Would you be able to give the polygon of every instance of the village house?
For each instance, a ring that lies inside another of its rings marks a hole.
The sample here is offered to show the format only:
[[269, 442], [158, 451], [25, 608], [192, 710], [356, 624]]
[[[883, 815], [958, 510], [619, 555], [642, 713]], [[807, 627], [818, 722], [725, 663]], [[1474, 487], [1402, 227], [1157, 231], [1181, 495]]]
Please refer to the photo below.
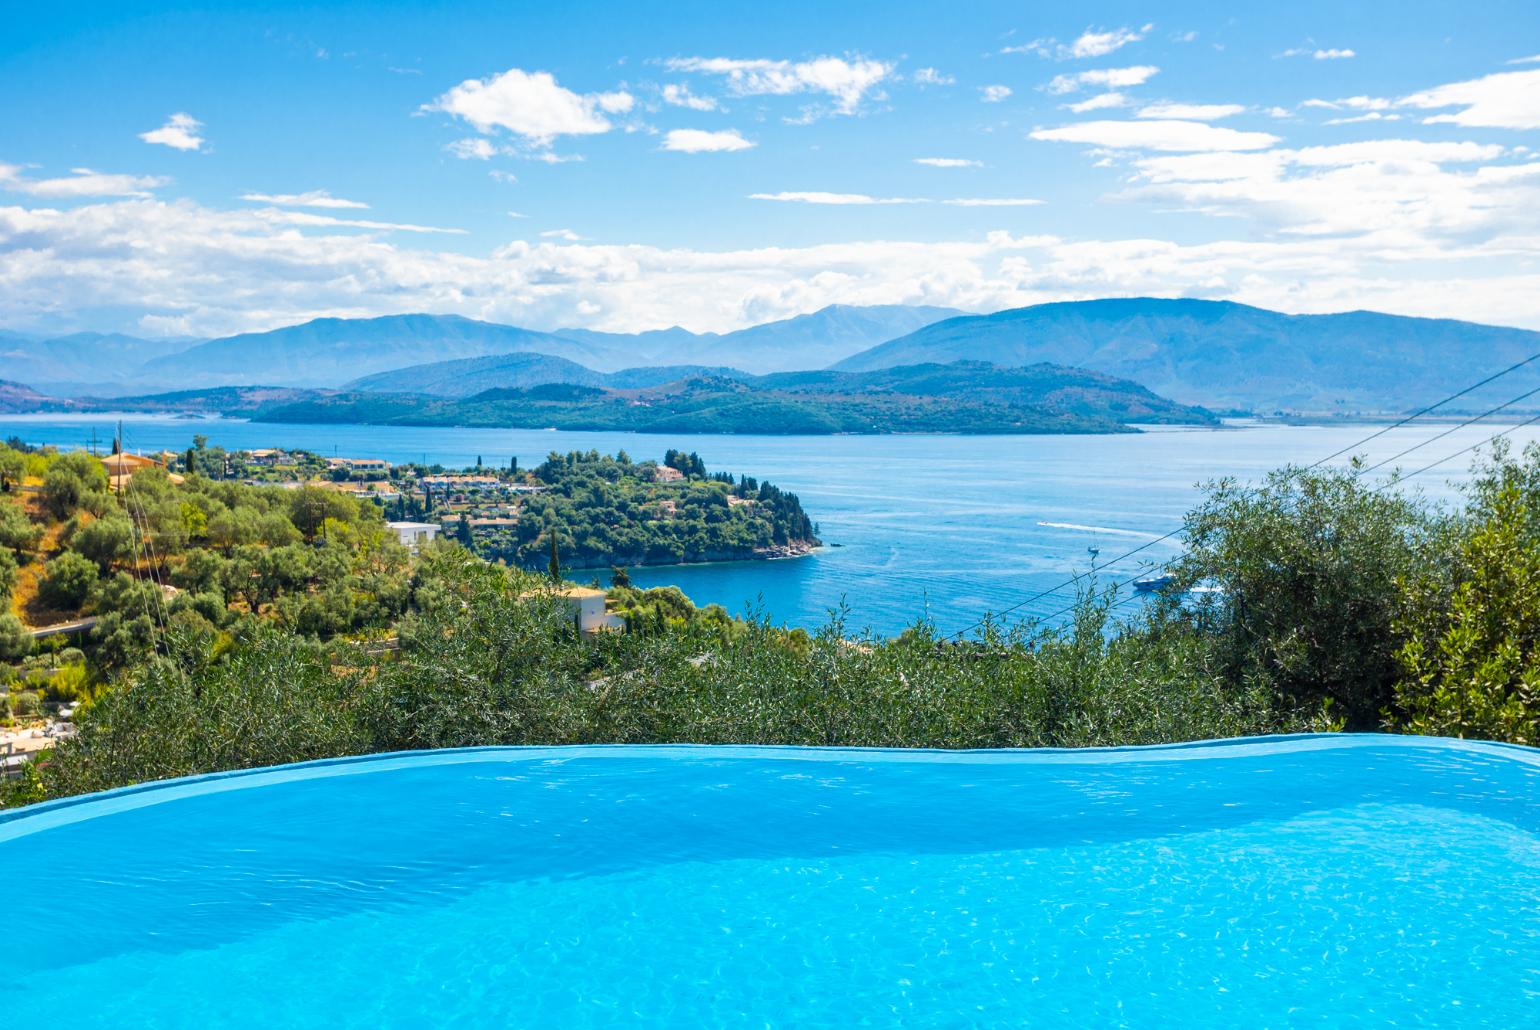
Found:
[[288, 461], [288, 454], [281, 449], [273, 448], [260, 448], [245, 452], [245, 459], [250, 464], [265, 467], [273, 467]]
[[389, 463], [382, 459], [372, 458], [360, 458], [330, 457], [326, 459], [328, 470], [344, 469], [348, 471], [383, 475], [388, 474], [391, 467]]
[[[593, 636], [603, 632], [619, 632], [624, 630], [626, 622], [619, 616], [606, 611], [606, 592], [595, 588], [571, 585], [555, 590], [553, 594], [566, 600], [571, 608], [576, 626], [580, 633], [586, 636]], [[539, 591], [530, 591], [523, 596], [538, 596]]]
[[[121, 492], [135, 474], [149, 468], [164, 468], [164, 463], [153, 458], [134, 454], [120, 453], [107, 456], [101, 459], [104, 468], [108, 474], [110, 487], [115, 492]], [[185, 481], [182, 476], [172, 473], [167, 475], [172, 483], [181, 483]]]
[[418, 553], [421, 546], [434, 540], [442, 530], [438, 524], [406, 521], [387, 522], [387, 528], [395, 533], [400, 543], [414, 554]]

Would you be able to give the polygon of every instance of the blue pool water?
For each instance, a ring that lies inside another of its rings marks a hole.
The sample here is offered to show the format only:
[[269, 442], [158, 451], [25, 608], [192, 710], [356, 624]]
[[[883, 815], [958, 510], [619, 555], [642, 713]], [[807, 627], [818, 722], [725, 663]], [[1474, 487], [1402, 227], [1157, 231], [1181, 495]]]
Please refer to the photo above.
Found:
[[933, 752], [677, 747], [490, 749], [351, 760], [180, 782], [29, 810], [0, 823], [10, 947], [0, 1006], [14, 1026], [298, 1027], [715, 1026], [1533, 1026], [1540, 1022], [1540, 753], [1518, 748], [1410, 738], [1331, 736], [1081, 752]]

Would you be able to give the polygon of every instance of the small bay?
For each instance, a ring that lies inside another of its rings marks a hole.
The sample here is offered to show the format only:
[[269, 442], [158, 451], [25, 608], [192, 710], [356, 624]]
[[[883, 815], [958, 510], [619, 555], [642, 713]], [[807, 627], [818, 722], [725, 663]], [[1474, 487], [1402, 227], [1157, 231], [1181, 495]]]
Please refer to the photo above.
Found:
[[[698, 452], [710, 470], [747, 474], [797, 493], [829, 546], [808, 557], [775, 561], [632, 569], [632, 580], [643, 586], [678, 584], [697, 604], [720, 603], [737, 614], [756, 609], [780, 624], [816, 628], [842, 603], [849, 608], [847, 628], [893, 635], [926, 614], [946, 633], [967, 627], [987, 611], [1000, 611], [1092, 568], [1093, 547], [1099, 581], [1128, 577], [1179, 552], [1179, 539], [1157, 543], [1130, 559], [1116, 557], [1179, 527], [1184, 513], [1201, 497], [1201, 483], [1225, 476], [1253, 482], [1284, 463], [1310, 464], [1373, 433], [1379, 427], [1359, 425], [1300, 426], [1236, 424], [1220, 430], [1162, 429], [1126, 435], [1004, 436], [702, 436], [346, 425], [282, 425], [124, 415], [125, 448], [134, 451], [186, 448], [196, 432], [228, 450], [272, 446], [401, 462], [505, 466], [513, 455], [527, 468], [555, 450], [627, 451], [634, 459], [659, 459], [669, 447]], [[0, 436], [63, 446], [109, 445], [117, 415], [0, 416]], [[1492, 424], [1458, 429], [1395, 462], [1410, 472], [1507, 429]], [[1391, 430], [1356, 451], [1376, 463], [1447, 431], [1448, 425], [1420, 424]], [[1471, 454], [1462, 454], [1412, 480], [1433, 501], [1448, 497], [1469, 474]], [[1073, 589], [1063, 589], [1014, 611], [1012, 618], [1052, 616], [1073, 601]], [[1513, 431], [1515, 446], [1540, 438], [1540, 426]], [[580, 570], [572, 578], [608, 577], [608, 570]]]

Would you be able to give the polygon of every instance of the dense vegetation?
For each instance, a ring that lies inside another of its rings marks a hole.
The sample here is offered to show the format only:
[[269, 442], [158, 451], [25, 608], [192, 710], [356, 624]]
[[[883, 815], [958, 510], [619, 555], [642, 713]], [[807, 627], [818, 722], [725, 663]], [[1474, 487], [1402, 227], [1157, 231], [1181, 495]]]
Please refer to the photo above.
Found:
[[[580, 639], [565, 603], [541, 576], [480, 561], [451, 543], [408, 563], [388, 542], [376, 550], [367, 513], [319, 515], [298, 502], [224, 505], [269, 523], [277, 540], [197, 547], [163, 566], [173, 573], [195, 553], [233, 563], [244, 546], [272, 555], [297, 546], [334, 562], [303, 579], [279, 575], [274, 592], [242, 597], [265, 574], [258, 554], [240, 575], [192, 581], [178, 599], [220, 589], [224, 611], [183, 602], [135, 613], [129, 597], [146, 589], [141, 570], [105, 530], [84, 544], [89, 527], [134, 513], [113, 507], [82, 460], [0, 453], [0, 472], [42, 480], [34, 503], [76, 520], [74, 553], [93, 566], [50, 570], [51, 588], [123, 620], [144, 619], [135, 647], [113, 646], [110, 632], [87, 640], [84, 654], [27, 658], [12, 674], [11, 698], [72, 668], [68, 685], [83, 700], [78, 732], [10, 785], [12, 801], [27, 801], [165, 776], [375, 750], [479, 744], [684, 741], [963, 747], [1121, 744], [1325, 728], [1388, 729], [1536, 743], [1540, 711], [1540, 447], [1515, 456], [1499, 448], [1481, 464], [1462, 506], [1444, 509], [1349, 471], [1282, 469], [1257, 488], [1218, 482], [1188, 518], [1188, 553], [1174, 566], [1177, 588], [1135, 616], [1118, 618], [1119, 597], [1087, 585], [1072, 619], [1054, 628], [985, 626], [965, 642], [945, 639], [923, 621], [893, 640], [851, 633], [838, 612], [815, 634], [696, 608], [675, 590], [635, 591], [619, 574], [610, 599], [626, 613], [629, 632]], [[396, 632], [399, 651], [371, 642], [351, 618], [299, 618], [313, 603], [329, 609], [337, 581], [366, 592], [374, 571], [382, 577], [365, 609]], [[6, 518], [7, 548], [25, 556], [46, 516], [34, 510]], [[100, 589], [104, 557], [121, 596]], [[1183, 595], [1179, 589], [1201, 583], [1223, 590]]]
[[552, 454], [532, 472], [532, 480], [547, 489], [522, 497], [517, 525], [475, 538], [473, 549], [484, 556], [532, 569], [546, 566], [551, 535], [556, 535], [561, 563], [576, 568], [748, 559], [802, 553], [818, 544], [815, 527], [795, 495], [745, 475], [736, 480], [727, 473], [710, 475], [698, 455], [669, 451], [662, 466], [679, 472], [683, 479], [669, 482], [656, 481], [657, 465], [632, 462], [624, 450], [612, 458], [592, 451]]
[[322, 394], [260, 408], [254, 416], [257, 421], [283, 422], [485, 426], [652, 432], [804, 434], [924, 432], [967, 433], [1100, 433], [1129, 431], [1129, 422], [1212, 424], [1215, 416], [1203, 409], [1173, 403], [1132, 382], [1078, 369], [1042, 364], [1026, 368], [1002, 368], [976, 362], [959, 362], [949, 365], [925, 365], [867, 373], [803, 372], [751, 377], [695, 376], [666, 384], [637, 389], [619, 389], [573, 383], [551, 383], [519, 388], [493, 388], [465, 398], [429, 398], [415, 395], [357, 392]]

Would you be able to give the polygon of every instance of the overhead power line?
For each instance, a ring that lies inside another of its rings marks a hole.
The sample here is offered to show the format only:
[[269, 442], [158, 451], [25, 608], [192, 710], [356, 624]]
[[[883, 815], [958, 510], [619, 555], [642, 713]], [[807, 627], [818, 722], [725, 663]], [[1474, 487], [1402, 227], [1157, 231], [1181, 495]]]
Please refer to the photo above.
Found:
[[[1540, 351], [1453, 393], [1304, 467], [1310, 470], [1349, 453], [1454, 401], [1540, 360]], [[946, 639], [959, 640], [993, 619], [1001, 618], [1080, 582], [1084, 574], [1077, 574], [1045, 590], [1040, 591], [996, 613], [989, 613], [966, 627], [949, 635]], [[1396, 460], [1455, 431], [1540, 392], [1540, 388], [1536, 388], [1396, 455], [1391, 460]], [[1135, 556], [1156, 545], [1181, 535], [1182, 526], [1109, 559], [1105, 564], [1109, 566]], [[1416, 475], [1482, 445], [1478, 443], [1411, 474]], [[1540, 420], [1540, 415], [1492, 437], [1492, 441], [1516, 429]], [[1073, 609], [1072, 605], [1038, 621], [1047, 621]], [[1381, 462], [1356, 474], [1364, 474], [1387, 463]], [[1141, 573], [1123, 582], [1123, 586], [1146, 574]]]

